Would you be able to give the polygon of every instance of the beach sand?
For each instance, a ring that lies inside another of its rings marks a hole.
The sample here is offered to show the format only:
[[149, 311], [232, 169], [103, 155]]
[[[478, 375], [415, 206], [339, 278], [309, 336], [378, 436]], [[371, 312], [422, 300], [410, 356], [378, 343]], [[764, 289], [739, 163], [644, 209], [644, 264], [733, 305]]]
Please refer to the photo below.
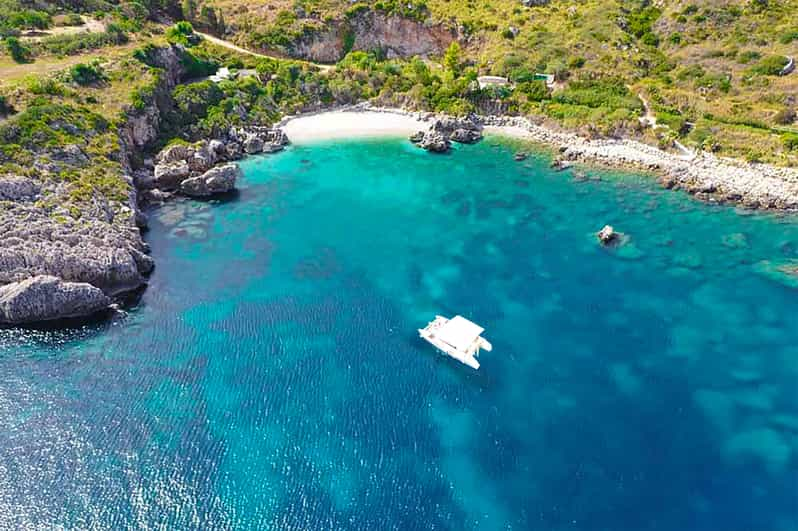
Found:
[[346, 111], [338, 110], [286, 119], [279, 125], [288, 136], [292, 143], [301, 144], [325, 139], [348, 138], [406, 136], [429, 126], [412, 115], [404, 113], [364, 111]]

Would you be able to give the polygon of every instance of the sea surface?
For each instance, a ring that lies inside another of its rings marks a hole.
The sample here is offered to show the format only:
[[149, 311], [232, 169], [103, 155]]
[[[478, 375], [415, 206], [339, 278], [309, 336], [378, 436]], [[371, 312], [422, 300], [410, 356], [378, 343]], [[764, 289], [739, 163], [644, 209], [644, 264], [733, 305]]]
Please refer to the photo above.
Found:
[[[798, 527], [798, 282], [778, 270], [798, 257], [798, 217], [756, 214], [701, 203], [684, 194], [660, 189], [651, 176], [589, 170], [587, 179], [549, 169], [550, 155], [538, 152], [524, 162], [513, 162], [513, 142], [491, 138], [442, 156], [426, 154], [400, 139], [321, 142], [246, 160], [239, 193], [220, 202], [177, 201], [150, 212], [149, 242], [158, 265], [138, 305], [108, 319], [69, 328], [0, 329], [0, 529], [266, 529], [634, 531], [795, 531]], [[484, 326], [494, 351], [482, 353], [479, 372], [438, 354], [416, 334], [435, 315], [461, 314]], [[607, 222], [628, 235], [626, 246], [609, 250], [598, 245], [593, 234]]]

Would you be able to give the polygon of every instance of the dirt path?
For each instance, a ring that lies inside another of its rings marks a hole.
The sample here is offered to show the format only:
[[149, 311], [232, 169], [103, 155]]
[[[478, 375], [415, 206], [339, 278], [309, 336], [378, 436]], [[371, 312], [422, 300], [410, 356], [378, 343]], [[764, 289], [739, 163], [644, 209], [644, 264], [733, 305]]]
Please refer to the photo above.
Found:
[[32, 42], [36, 42], [51, 36], [62, 35], [72, 35], [86, 33], [99, 33], [105, 31], [106, 27], [104, 22], [91, 18], [83, 17], [84, 24], [79, 26], [56, 26], [46, 30], [33, 32], [28, 35], [23, 35], [23, 39]]
[[[657, 119], [655, 114], [652, 110], [649, 103], [643, 95], [641, 91], [636, 94], [643, 104], [645, 112], [644, 116], [639, 119], [642, 125], [655, 129], [668, 126], [657, 123]], [[681, 153], [680, 158], [689, 160], [695, 158], [696, 154], [677, 140], [674, 140], [674, 145], [679, 151]]]
[[[265, 54], [256, 52], [243, 48], [232, 43], [206, 33], [200, 32], [195, 30], [196, 33], [212, 43], [240, 53], [256, 57], [274, 59], [283, 59], [277, 56]], [[308, 61], [302, 61], [318, 68], [323, 71], [327, 71], [331, 69], [333, 65], [328, 65], [310, 62]]]

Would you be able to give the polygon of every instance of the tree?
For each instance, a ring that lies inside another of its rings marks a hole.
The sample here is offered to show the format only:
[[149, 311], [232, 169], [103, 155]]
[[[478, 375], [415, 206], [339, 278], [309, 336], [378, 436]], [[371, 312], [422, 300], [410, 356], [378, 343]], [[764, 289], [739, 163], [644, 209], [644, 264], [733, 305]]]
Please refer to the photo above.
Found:
[[5, 45], [9, 54], [16, 63], [25, 63], [30, 61], [31, 57], [31, 51], [29, 47], [22, 43], [19, 38], [12, 36], [5, 38]]
[[444, 67], [456, 77], [459, 75], [461, 66], [461, 48], [458, 42], [453, 41], [447, 49], [444, 56]]

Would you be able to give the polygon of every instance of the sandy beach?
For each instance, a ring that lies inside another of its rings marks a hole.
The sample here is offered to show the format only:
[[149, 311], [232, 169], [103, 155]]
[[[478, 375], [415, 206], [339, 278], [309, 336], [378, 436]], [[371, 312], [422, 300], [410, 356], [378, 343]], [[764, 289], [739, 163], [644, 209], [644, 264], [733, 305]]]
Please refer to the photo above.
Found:
[[327, 139], [377, 137], [406, 136], [428, 126], [419, 120], [417, 116], [402, 112], [388, 112], [333, 110], [333, 111], [288, 118], [277, 124], [288, 136], [292, 143], [300, 144]]

